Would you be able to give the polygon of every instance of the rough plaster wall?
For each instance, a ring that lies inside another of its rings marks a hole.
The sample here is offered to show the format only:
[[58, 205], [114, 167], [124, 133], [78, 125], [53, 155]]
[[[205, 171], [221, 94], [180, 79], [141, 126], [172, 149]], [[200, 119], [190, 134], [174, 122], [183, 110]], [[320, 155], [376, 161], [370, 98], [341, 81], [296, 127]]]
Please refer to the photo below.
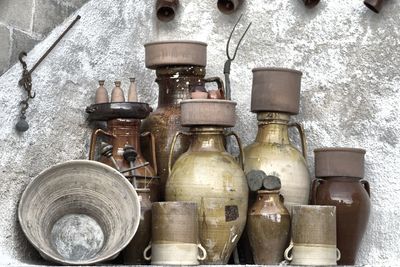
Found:
[[[42, 170], [56, 163], [71, 159], [87, 158], [90, 129], [86, 123], [84, 110], [93, 100], [98, 78], [107, 79], [106, 86], [110, 91], [114, 80], [122, 79], [124, 89], [128, 86], [128, 77], [136, 75], [141, 99], [155, 106], [158, 92], [154, 72], [145, 68], [143, 43], [150, 41], [168, 39], [190, 39], [208, 42], [208, 76], [222, 75], [225, 53], [225, 42], [231, 28], [242, 11], [244, 16], [239, 32], [252, 20], [253, 25], [232, 67], [233, 99], [238, 102], [237, 110], [238, 120], [236, 129], [245, 144], [250, 144], [256, 133], [255, 115], [249, 112], [252, 72], [252, 67], [271, 66], [295, 68], [303, 71], [301, 113], [294, 119], [304, 124], [307, 136], [310, 170], [313, 174], [313, 148], [325, 146], [351, 146], [367, 148], [365, 177], [371, 184], [373, 208], [368, 228], [357, 262], [358, 264], [383, 265], [397, 264], [400, 253], [400, 225], [398, 169], [400, 165], [399, 134], [400, 54], [398, 48], [400, 44], [399, 1], [387, 0], [381, 14], [377, 15], [365, 8], [361, 1], [323, 1], [313, 10], [306, 10], [300, 1], [264, 0], [249, 0], [237, 14], [227, 16], [218, 12], [215, 1], [181, 1], [181, 8], [174, 21], [167, 24], [155, 20], [152, 1], [141, 0], [131, 1], [98, 0], [90, 2], [81, 8], [82, 19], [33, 74], [33, 86], [38, 95], [33, 100], [27, 114], [31, 128], [24, 134], [15, 133], [14, 126], [17, 120], [22, 91], [16, 85], [22, 70], [17, 64], [0, 78], [0, 164], [1, 168], [0, 191], [0, 265], [39, 262], [39, 256], [28, 244], [17, 223], [16, 208], [21, 193], [30, 180]], [[38, 59], [67, 25], [67, 21], [33, 49], [28, 58], [30, 66]]]

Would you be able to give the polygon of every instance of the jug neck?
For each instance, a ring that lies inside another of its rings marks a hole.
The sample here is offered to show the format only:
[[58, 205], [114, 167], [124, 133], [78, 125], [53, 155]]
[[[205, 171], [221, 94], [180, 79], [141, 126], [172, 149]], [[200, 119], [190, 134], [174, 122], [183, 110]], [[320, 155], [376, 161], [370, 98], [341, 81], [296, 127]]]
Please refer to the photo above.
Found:
[[118, 118], [107, 121], [107, 125], [108, 131], [116, 137], [112, 138], [112, 142], [114, 149], [123, 149], [124, 145], [129, 145], [133, 146], [137, 153], [141, 155], [140, 142], [140, 129], [141, 121], [138, 119], [128, 119]]
[[205, 71], [205, 67], [197, 66], [164, 66], [156, 69], [156, 74], [157, 78], [155, 80], [159, 87], [159, 98], [158, 105], [159, 107], [168, 106], [178, 106], [181, 101], [185, 99], [190, 99], [190, 87], [198, 84], [203, 82], [206, 73]]
[[260, 190], [258, 191], [257, 192], [257, 199], [260, 201], [266, 202], [270, 202], [277, 203], [281, 201], [280, 196], [280, 191], [278, 190]]
[[257, 114], [258, 126], [258, 131], [256, 139], [256, 142], [265, 143], [273, 143], [286, 144], [290, 144], [288, 132], [288, 126], [290, 115], [286, 113], [270, 112], [262, 112]]
[[225, 143], [224, 128], [220, 127], [193, 127], [189, 130], [192, 137], [191, 143], [188, 151], [196, 152], [194, 151], [218, 151], [222, 152], [226, 151], [224, 145]]

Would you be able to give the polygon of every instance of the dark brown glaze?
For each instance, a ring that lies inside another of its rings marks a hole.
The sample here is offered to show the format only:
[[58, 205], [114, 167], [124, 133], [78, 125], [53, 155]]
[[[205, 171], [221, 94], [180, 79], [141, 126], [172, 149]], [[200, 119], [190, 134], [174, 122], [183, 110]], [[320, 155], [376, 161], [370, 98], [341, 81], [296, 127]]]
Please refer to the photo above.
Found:
[[[156, 152], [158, 173], [160, 177], [160, 190], [159, 199], [164, 200], [165, 185], [168, 175], [168, 159], [170, 147], [173, 137], [177, 131], [186, 131], [189, 129], [181, 126], [180, 122], [181, 114], [180, 102], [185, 99], [190, 99], [190, 95], [191, 87], [203, 82], [205, 75], [205, 67], [195, 66], [165, 66], [157, 69], [156, 72], [157, 77], [156, 81], [159, 86], [159, 99], [157, 108], [148, 118], [143, 121], [141, 129], [143, 131], [152, 133], [157, 141]], [[188, 149], [190, 142], [188, 136], [183, 136], [177, 140], [175, 145], [173, 162], [183, 153]], [[145, 157], [150, 158], [149, 152], [150, 144], [147, 140], [142, 140], [142, 147], [145, 152]]]
[[151, 221], [152, 213], [151, 209], [152, 207], [152, 203], [150, 197], [150, 189], [137, 189], [136, 191], [139, 197], [141, 213], [139, 226], [135, 235], [123, 252], [124, 258], [124, 264], [137, 265], [149, 263], [143, 258], [143, 252], [146, 247], [149, 243], [151, 239]]
[[325, 178], [313, 180], [312, 189], [311, 204], [336, 206], [337, 226], [337, 246], [341, 253], [341, 258], [338, 262], [339, 265], [354, 265], [357, 253], [367, 226], [370, 212], [370, 207], [369, 186], [368, 182], [360, 178], [350, 177], [323, 177]]
[[283, 259], [283, 253], [289, 242], [290, 222], [290, 215], [283, 203], [278, 190], [268, 191], [270, 190], [259, 190], [256, 202], [255, 202], [249, 210], [247, 226], [247, 232], [253, 254], [254, 262], [257, 264], [266, 264], [270, 265], [279, 264]]

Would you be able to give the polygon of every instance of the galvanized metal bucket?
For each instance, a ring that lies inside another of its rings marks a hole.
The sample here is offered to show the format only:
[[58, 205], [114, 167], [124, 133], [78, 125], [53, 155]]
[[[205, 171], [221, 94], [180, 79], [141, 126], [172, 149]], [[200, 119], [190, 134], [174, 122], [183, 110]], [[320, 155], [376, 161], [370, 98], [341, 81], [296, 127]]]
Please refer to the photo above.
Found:
[[130, 241], [138, 228], [140, 217], [140, 205], [138, 197], [133, 187], [124, 176], [114, 169], [102, 163], [86, 160], [73, 160], [53, 166], [45, 170], [32, 180], [23, 193], [19, 204], [18, 215], [22, 229], [28, 239], [45, 259], [66, 265], [85, 265], [97, 263], [115, 258], [118, 254]]

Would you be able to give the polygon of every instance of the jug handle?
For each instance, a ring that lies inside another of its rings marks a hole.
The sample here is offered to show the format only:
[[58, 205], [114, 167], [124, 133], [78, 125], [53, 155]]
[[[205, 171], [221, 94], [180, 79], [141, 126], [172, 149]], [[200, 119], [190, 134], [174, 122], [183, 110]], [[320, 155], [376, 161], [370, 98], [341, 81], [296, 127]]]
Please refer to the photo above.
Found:
[[151, 259], [151, 253], [148, 257], [147, 254], [148, 252], [151, 248], [151, 243], [150, 241], [148, 245], [143, 252], [143, 256], [145, 260], [150, 261]]
[[89, 154], [89, 160], [94, 160], [95, 149], [95, 145], [97, 140], [98, 135], [101, 134], [111, 137], [115, 138], [116, 136], [101, 129], [97, 129], [96, 131], [92, 132], [90, 145]]
[[235, 138], [238, 144], [239, 149], [240, 153], [240, 164], [243, 171], [244, 169], [244, 154], [242, 145], [241, 141], [239, 137], [235, 132], [232, 131], [224, 134], [226, 138], [227, 137], [233, 135]]
[[144, 137], [149, 136], [150, 138], [151, 147], [152, 159], [152, 166], [155, 172], [155, 174], [156, 176], [158, 172], [157, 167], [156, 153], [155, 148], [155, 139], [154, 135], [150, 132], [145, 132], [141, 134], [141, 137]]
[[292, 261], [293, 257], [293, 255], [291, 255], [289, 256], [290, 251], [293, 249], [293, 243], [291, 242], [288, 248], [287, 247], [284, 253], [284, 258], [289, 261]]
[[336, 260], [339, 261], [341, 258], [341, 253], [339, 249], [337, 248], [336, 247], [337, 256]]
[[206, 83], [214, 82], [217, 83], [218, 89], [218, 90], [220, 93], [222, 97], [222, 99], [225, 99], [225, 93], [224, 84], [221, 78], [217, 77], [211, 77], [203, 79]]
[[360, 180], [360, 183], [363, 185], [369, 196], [370, 198], [370, 185], [368, 181], [364, 180]]
[[302, 153], [305, 160], [307, 163], [307, 147], [305, 135], [303, 126], [299, 123], [295, 122], [288, 124], [288, 127], [295, 127], [298, 131], [300, 136], [302, 149]]
[[202, 256], [198, 255], [197, 259], [201, 261], [206, 259], [207, 255], [207, 253], [203, 246], [200, 244], [198, 244], [198, 248], [201, 250], [202, 254]]
[[319, 185], [325, 181], [317, 178], [312, 181], [311, 198], [310, 202], [312, 205], [316, 205], [317, 199], [317, 190]]
[[178, 137], [181, 135], [185, 135], [190, 136], [191, 134], [189, 133], [178, 131], [175, 135], [172, 142], [169, 154], [168, 165], [168, 176], [171, 172], [172, 168], [172, 159], [176, 142]]

